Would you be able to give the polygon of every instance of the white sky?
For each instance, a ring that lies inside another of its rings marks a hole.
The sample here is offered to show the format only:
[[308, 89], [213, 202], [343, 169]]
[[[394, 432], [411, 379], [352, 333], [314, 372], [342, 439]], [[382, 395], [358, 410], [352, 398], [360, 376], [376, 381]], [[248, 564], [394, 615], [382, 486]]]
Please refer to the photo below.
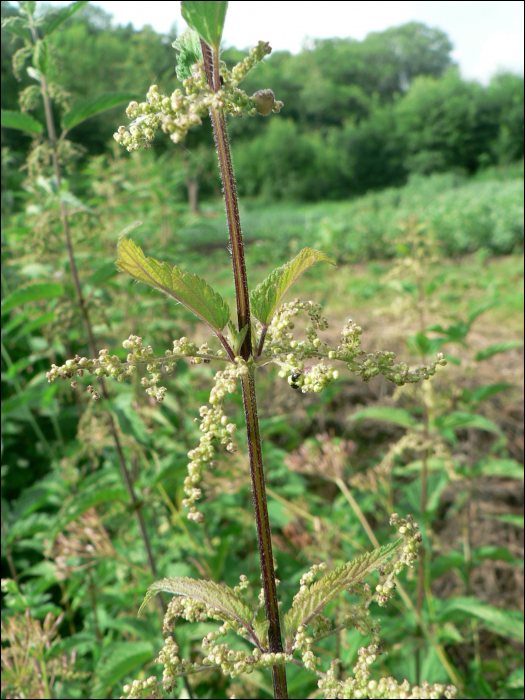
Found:
[[[294, 53], [299, 52], [304, 38], [350, 37], [361, 40], [370, 32], [379, 31], [411, 21], [418, 21], [445, 30], [454, 46], [453, 57], [459, 64], [463, 77], [486, 83], [500, 68], [524, 75], [524, 3], [520, 0], [454, 1], [409, 1], [377, 0], [353, 2], [349, 1], [288, 1], [230, 0], [223, 38], [225, 46], [234, 46], [240, 49], [255, 45], [260, 40], [269, 41], [274, 50], [288, 50]], [[92, 4], [100, 6], [113, 15], [115, 23], [125, 25], [131, 22], [137, 29], [149, 23], [157, 32], [167, 33], [174, 21], [181, 32], [187, 27], [180, 13], [180, 2], [166, 1], [131, 2], [96, 0]], [[52, 2], [57, 6], [68, 2]]]

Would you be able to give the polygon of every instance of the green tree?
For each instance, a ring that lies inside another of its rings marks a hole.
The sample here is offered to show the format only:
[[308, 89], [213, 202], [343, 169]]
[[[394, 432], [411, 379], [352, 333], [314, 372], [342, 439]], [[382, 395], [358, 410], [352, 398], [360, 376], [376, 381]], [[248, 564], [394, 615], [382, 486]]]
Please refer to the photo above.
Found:
[[506, 163], [524, 158], [524, 81], [523, 76], [518, 76], [507, 72], [498, 74], [492, 78], [488, 88], [488, 97], [493, 103], [497, 112], [499, 129], [493, 149], [495, 155], [500, 163]]
[[460, 168], [472, 173], [482, 164], [492, 161], [491, 147], [498, 135], [498, 116], [493, 104], [487, 98], [486, 92], [479, 83], [462, 81], [457, 70], [452, 69], [440, 79], [426, 76], [416, 78], [409, 92], [394, 106], [398, 133], [405, 140], [407, 151], [404, 164], [408, 171], [426, 174], [432, 172]]

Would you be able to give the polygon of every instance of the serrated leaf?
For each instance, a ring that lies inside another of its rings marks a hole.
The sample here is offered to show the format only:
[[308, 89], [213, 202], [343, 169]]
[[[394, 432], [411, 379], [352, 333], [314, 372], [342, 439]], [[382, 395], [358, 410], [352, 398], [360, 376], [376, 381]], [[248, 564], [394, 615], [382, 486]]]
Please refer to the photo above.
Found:
[[366, 419], [373, 419], [395, 424], [407, 428], [417, 425], [417, 421], [412, 417], [408, 411], [404, 409], [384, 407], [371, 407], [353, 413], [350, 419], [356, 421]]
[[30, 301], [34, 301], [58, 297], [64, 295], [64, 286], [58, 283], [42, 283], [27, 286], [14, 292], [2, 301], [1, 308], [1, 313], [5, 313], [17, 306], [20, 306]]
[[265, 648], [267, 644], [267, 639], [269, 624], [269, 622], [266, 617], [265, 609], [262, 604], [257, 610], [254, 616], [253, 625], [254, 632], [255, 634], [262, 644]]
[[490, 346], [478, 352], [475, 357], [475, 361], [481, 361], [489, 358], [495, 355], [509, 350], [514, 348], [523, 346], [523, 341], [517, 340], [507, 340]]
[[191, 67], [195, 64], [203, 61], [202, 51], [199, 36], [194, 30], [188, 29], [171, 44], [179, 53], [177, 58], [176, 73], [178, 80], [181, 82], [191, 76]]
[[73, 106], [69, 112], [62, 117], [62, 126], [65, 131], [68, 131], [80, 123], [100, 113], [120, 104], [127, 103], [137, 99], [137, 94], [127, 91], [119, 91], [121, 92], [106, 93], [96, 97], [92, 97], [77, 101]]
[[152, 286], [179, 301], [197, 316], [210, 325], [215, 332], [219, 333], [228, 322], [230, 315], [229, 307], [219, 294], [215, 292], [207, 283], [196, 275], [181, 271], [177, 266], [172, 267], [164, 262], [160, 262], [153, 258], [146, 258], [141, 248], [132, 241], [122, 237], [119, 244], [119, 257], [115, 264], [120, 271], [126, 272], [136, 279]]
[[287, 638], [293, 636], [300, 625], [308, 625], [311, 620], [322, 611], [327, 604], [338, 594], [362, 581], [364, 577], [386, 562], [392, 554], [402, 543], [404, 539], [400, 538], [396, 541], [365, 554], [361, 555], [349, 563], [340, 566], [322, 578], [312, 583], [306, 591], [297, 595], [290, 610], [286, 613], [284, 621]]
[[45, 76], [49, 67], [49, 52], [47, 44], [44, 40], [38, 39], [34, 47], [33, 55], [32, 59], [33, 65], [41, 74]]
[[40, 135], [43, 130], [43, 125], [35, 119], [29, 114], [11, 110], [1, 110], [1, 126], [4, 127], [24, 131], [33, 135]]
[[123, 642], [119, 643], [112, 643], [109, 656], [100, 661], [94, 674], [95, 679], [93, 685], [91, 693], [91, 698], [105, 698], [109, 697], [108, 692], [110, 690], [126, 676], [138, 666], [142, 666], [153, 659], [153, 647], [151, 643], [147, 642]]
[[81, 9], [87, 4], [87, 0], [82, 0], [80, 1], [74, 2], [61, 9], [47, 13], [43, 19], [39, 29], [41, 32], [42, 36], [48, 36], [64, 22]]
[[27, 26], [26, 20], [20, 16], [12, 16], [5, 18], [2, 22], [2, 28], [11, 33], [23, 39], [28, 44], [32, 43], [32, 37], [31, 32]]
[[215, 0], [204, 2], [196, 0], [183, 0], [181, 3], [181, 13], [188, 26], [197, 32], [208, 45], [217, 51], [219, 50], [228, 4], [226, 0]]
[[523, 641], [524, 635], [524, 626], [523, 628], [524, 617], [523, 613], [516, 611], [500, 609], [481, 602], [475, 598], [467, 597], [460, 597], [448, 601], [443, 607], [439, 616], [439, 620], [457, 619], [458, 613], [464, 613], [469, 616], [479, 618], [483, 625], [497, 634], [511, 637], [518, 640]]
[[272, 271], [268, 277], [254, 289], [251, 295], [251, 310], [254, 316], [264, 325], [268, 325], [271, 318], [281, 303], [284, 296], [303, 273], [316, 262], [325, 261], [335, 266], [334, 262], [323, 253], [312, 248], [308, 247], [301, 250], [295, 258], [284, 265]]
[[186, 577], [172, 577], [157, 581], [150, 585], [139, 611], [139, 615], [146, 604], [156, 594], [161, 591], [195, 599], [210, 606], [219, 611], [227, 618], [234, 619], [244, 627], [254, 639], [252, 624], [254, 612], [237, 593], [227, 586], [222, 586], [212, 581], [199, 580]]

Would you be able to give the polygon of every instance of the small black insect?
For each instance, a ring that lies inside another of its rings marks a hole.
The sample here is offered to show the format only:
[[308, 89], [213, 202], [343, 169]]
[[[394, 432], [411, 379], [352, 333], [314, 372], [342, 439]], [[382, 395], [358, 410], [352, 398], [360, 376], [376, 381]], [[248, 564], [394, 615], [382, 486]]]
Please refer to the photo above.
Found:
[[300, 376], [301, 376], [302, 372], [298, 371], [297, 371], [292, 374], [291, 379], [292, 381], [290, 385], [292, 389], [298, 390], [301, 387], [295, 383]]
[[302, 371], [298, 370], [294, 372], [291, 376], [291, 385], [290, 383], [291, 388], [296, 390], [300, 388], [299, 384], [294, 383], [299, 379], [299, 377], [304, 374], [306, 374], [313, 368], [310, 366], [306, 366]]
[[223, 86], [224, 84], [224, 79], [222, 75], [219, 76], [220, 80], [220, 85]]

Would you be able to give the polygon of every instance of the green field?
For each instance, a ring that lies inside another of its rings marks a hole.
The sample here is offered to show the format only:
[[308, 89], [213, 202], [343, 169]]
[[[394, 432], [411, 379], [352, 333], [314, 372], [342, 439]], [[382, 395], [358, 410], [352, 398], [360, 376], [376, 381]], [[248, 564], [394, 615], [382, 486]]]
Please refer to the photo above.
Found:
[[[241, 209], [252, 286], [307, 244], [318, 247], [339, 262], [336, 269], [320, 264], [301, 277], [291, 295], [322, 302], [330, 325], [324, 337], [337, 343], [338, 330], [349, 317], [362, 326], [365, 350], [390, 349], [413, 365], [430, 360], [438, 338], [450, 363], [422, 388], [395, 391], [380, 378], [366, 385], [342, 371], [341, 379], [319, 396], [296, 393], [270, 369], [260, 371], [260, 416], [281, 594], [287, 601], [301, 573], [313, 562], [327, 560], [331, 568], [372, 546], [359, 518], [366, 517], [380, 543], [389, 541], [388, 513], [415, 513], [424, 534], [426, 565], [421, 629], [410, 606], [402, 598], [380, 614], [388, 654], [380, 664], [382, 674], [460, 685], [462, 697], [522, 698], [522, 542], [523, 376], [523, 255], [523, 165], [469, 180], [450, 173], [412, 181], [408, 186], [337, 203], [264, 205], [248, 200]], [[162, 643], [158, 611], [151, 603], [141, 620], [135, 614], [151, 578], [135, 519], [123, 487], [108, 431], [107, 404], [90, 402], [84, 378], [77, 389], [44, 380], [49, 364], [86, 351], [82, 325], [76, 309], [57, 217], [50, 216], [45, 229], [38, 212], [11, 216], [4, 226], [4, 416], [3, 489], [7, 567], [22, 585], [9, 584], [8, 636], [13, 650], [24, 650], [21, 617], [28, 606], [34, 620], [65, 613], [56, 649], [65, 655], [61, 697], [104, 697], [109, 687], [117, 697], [125, 680], [154, 672], [155, 651]], [[241, 573], [257, 582], [257, 561], [252, 530], [245, 442], [240, 429], [240, 450], [234, 457], [220, 456], [220, 467], [205, 478], [206, 530], [186, 521], [180, 503], [188, 450], [198, 436], [194, 419], [210, 388], [210, 369], [194, 368], [181, 359], [162, 407], [147, 398], [138, 382], [111, 385], [111, 405], [135, 479], [159, 575], [203, 576], [235, 585]], [[91, 169], [89, 210], [72, 216], [72, 231], [82, 281], [98, 344], [123, 357], [122, 340], [137, 332], [160, 353], [182, 334], [204, 342], [208, 334], [184, 309], [114, 270], [119, 232], [138, 219], [144, 223], [130, 234], [149, 253], [203, 276], [233, 305], [233, 292], [222, 203], [210, 201], [197, 216], [157, 198], [153, 189], [137, 197], [138, 173], [133, 157], [116, 184], [110, 167], [98, 161]], [[197, 697], [224, 697], [223, 680], [212, 671], [193, 688]], [[269, 697], [268, 679], [260, 675], [235, 687], [242, 696]], [[180, 646], [189, 655], [194, 640], [214, 627], [202, 622], [195, 633], [189, 625], [176, 628]], [[336, 654], [350, 667], [361, 638], [353, 631], [342, 640]], [[316, 689], [310, 678], [291, 672], [290, 683], [295, 697], [306, 697]], [[242, 426], [240, 396], [228, 400], [229, 416]], [[422, 231], [422, 258], [409, 240], [418, 224]], [[415, 601], [417, 576], [402, 583]], [[420, 511], [422, 478], [429, 494], [423, 515]], [[329, 642], [315, 652], [327, 656], [336, 652]], [[45, 661], [49, 672], [59, 672], [54, 656]], [[427, 446], [420, 446], [421, 429], [430, 431]], [[48, 298], [52, 284], [62, 285], [60, 295]], [[38, 682], [28, 678], [24, 686], [37, 692]], [[402, 259], [419, 263], [399, 268]], [[431, 416], [425, 425], [423, 405]]]

